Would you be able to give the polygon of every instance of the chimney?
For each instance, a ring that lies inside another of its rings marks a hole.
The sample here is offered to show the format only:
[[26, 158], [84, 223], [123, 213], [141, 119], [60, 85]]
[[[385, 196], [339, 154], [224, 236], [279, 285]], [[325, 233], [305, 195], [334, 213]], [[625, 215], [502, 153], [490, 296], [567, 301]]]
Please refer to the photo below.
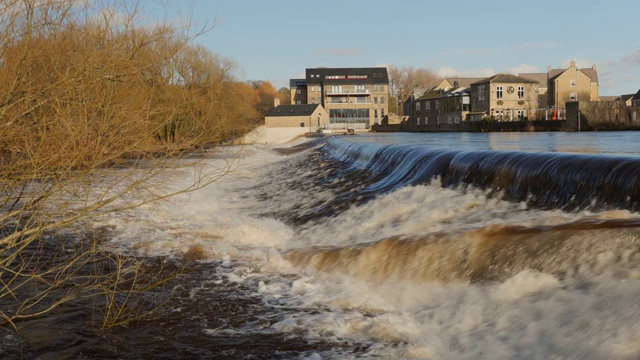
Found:
[[277, 97], [275, 97], [274, 100], [274, 108], [279, 106], [280, 104], [280, 99]]
[[596, 70], [596, 64], [593, 64], [592, 69], [595, 70]]
[[575, 60], [571, 60], [570, 65], [570, 67], [575, 67], [576, 65]]
[[552, 70], [552, 68], [549, 64], [548, 68], [548, 72], [551, 72]]

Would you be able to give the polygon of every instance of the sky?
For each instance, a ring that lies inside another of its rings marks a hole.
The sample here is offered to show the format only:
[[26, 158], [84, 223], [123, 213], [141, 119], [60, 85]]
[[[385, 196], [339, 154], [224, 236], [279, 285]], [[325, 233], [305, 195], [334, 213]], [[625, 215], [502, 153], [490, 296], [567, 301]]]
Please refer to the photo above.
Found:
[[[573, 58], [580, 68], [596, 65], [600, 83], [600, 95], [617, 95], [635, 93], [640, 89], [640, 38], [637, 24], [640, 20], [640, 0], [542, 0], [532, 1], [464, 0], [450, 1], [404, 0], [329, 0], [315, 1], [293, 0], [193, 0], [189, 2], [177, 1], [191, 6], [193, 20], [198, 24], [212, 23], [214, 28], [193, 40], [217, 54], [232, 59], [239, 67], [238, 77], [242, 80], [269, 80], [276, 88], [288, 87], [290, 78], [304, 78], [305, 69], [316, 67], [367, 67], [391, 65], [430, 69], [442, 76], [486, 77], [499, 73], [546, 72], [547, 67], [566, 68]], [[186, 16], [183, 5], [180, 16]]]

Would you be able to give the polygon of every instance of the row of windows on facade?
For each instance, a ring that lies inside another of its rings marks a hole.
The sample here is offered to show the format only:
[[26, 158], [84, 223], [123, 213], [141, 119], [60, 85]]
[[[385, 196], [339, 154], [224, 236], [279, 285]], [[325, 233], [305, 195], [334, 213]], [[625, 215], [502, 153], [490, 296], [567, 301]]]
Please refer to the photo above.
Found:
[[[431, 103], [430, 101], [426, 101], [425, 103], [424, 101], [425, 106], [424, 110], [431, 110]], [[462, 111], [469, 111], [469, 104], [463, 103], [462, 106]], [[434, 108], [435, 110], [439, 110], [439, 101], [435, 99], [434, 104]], [[415, 110], [419, 111], [420, 109], [421, 111], [421, 102], [417, 102], [415, 103], [416, 105]]]
[[[440, 116], [436, 117], [436, 125], [445, 124], [459, 124], [461, 120], [461, 117], [456, 115], [448, 115], [444, 116]], [[499, 120], [503, 120], [507, 114], [502, 110], [494, 110], [494, 118]], [[428, 125], [428, 121], [429, 117], [425, 115], [424, 122], [420, 121], [422, 120], [421, 116], [416, 118], [416, 125]], [[516, 110], [516, 119], [523, 119], [525, 116], [525, 110]]]
[[[328, 103], [337, 103], [335, 104], [344, 103], [371, 103], [370, 97], [360, 96], [356, 96], [354, 97], [333, 97], [329, 98]], [[385, 97], [373, 97], [373, 104], [385, 104]], [[318, 99], [314, 97], [310, 98], [310, 104], [314, 104], [318, 103]], [[301, 100], [300, 101], [301, 104]]]
[[[367, 91], [365, 86], [363, 85], [355, 85], [354, 88], [353, 92], [365, 92]], [[343, 90], [342, 86], [332, 86], [331, 88], [331, 92], [334, 93], [339, 93], [343, 92]], [[374, 91], [384, 91], [385, 89], [385, 85], [374, 85], [373, 88]], [[321, 87], [319, 86], [311, 86], [308, 88], [310, 92], [316, 92], [316, 89], [319, 93], [321, 91]], [[302, 95], [302, 89], [296, 89], [296, 94], [300, 95], [301, 93]]]
[[[366, 75], [329, 75], [324, 77], [326, 78], [324, 79], [366, 79], [370, 76]], [[374, 72], [373, 77], [383, 77], [383, 73], [375, 73]], [[320, 74], [311, 74], [310, 77], [313, 78], [320, 78]]]

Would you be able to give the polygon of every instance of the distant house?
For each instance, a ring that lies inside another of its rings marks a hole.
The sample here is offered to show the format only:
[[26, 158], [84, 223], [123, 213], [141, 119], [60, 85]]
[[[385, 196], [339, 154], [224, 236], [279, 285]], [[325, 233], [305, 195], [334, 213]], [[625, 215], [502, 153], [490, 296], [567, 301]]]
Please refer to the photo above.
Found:
[[411, 90], [410, 94], [407, 98], [402, 105], [402, 112], [403, 116], [409, 120], [410, 122], [414, 122], [415, 117], [414, 108], [414, 102], [427, 91], [430, 89], [420, 87], [416, 87]]
[[470, 115], [472, 120], [481, 120], [486, 115], [494, 117], [497, 121], [510, 121], [518, 119], [535, 119], [538, 106], [538, 81], [510, 74], [497, 74], [471, 84], [471, 108], [474, 113]]
[[536, 81], [538, 82], [538, 108], [548, 108], [548, 101], [547, 97], [548, 87], [547, 83], [548, 77], [548, 73], [519, 73], [518, 76]]
[[324, 125], [329, 123], [329, 119], [327, 111], [319, 104], [279, 105], [277, 101], [274, 108], [268, 112], [265, 118], [265, 126], [268, 128], [286, 128], [299, 127], [301, 133], [314, 131]]
[[414, 101], [414, 108], [413, 112], [415, 118], [413, 124], [415, 129], [417, 130], [446, 125], [456, 126], [466, 119], [470, 109], [470, 89], [463, 87], [440, 89], [436, 87], [426, 92]]
[[[619, 99], [616, 99], [624, 102], [626, 106], [633, 106], [632, 104], [632, 100], [636, 94], [626, 94], [620, 96]], [[602, 101], [602, 96], [601, 99]]]
[[548, 106], [560, 108], [565, 108], [568, 101], [599, 101], [599, 88], [598, 77], [595, 64], [592, 68], [577, 68], [573, 59], [567, 69], [556, 69], [548, 68], [548, 78], [547, 82], [548, 88], [547, 92]]
[[633, 97], [631, 100], [631, 106], [636, 106], [640, 107], [640, 89]]

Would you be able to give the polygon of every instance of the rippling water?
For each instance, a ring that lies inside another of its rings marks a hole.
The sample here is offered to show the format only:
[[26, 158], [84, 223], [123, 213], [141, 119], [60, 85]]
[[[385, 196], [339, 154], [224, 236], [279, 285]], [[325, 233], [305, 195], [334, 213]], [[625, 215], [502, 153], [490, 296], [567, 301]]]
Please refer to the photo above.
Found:
[[[264, 146], [244, 146], [234, 172], [215, 184], [161, 206], [150, 206], [125, 214], [116, 214], [95, 225], [114, 228], [109, 246], [116, 251], [145, 256], [179, 257], [194, 246], [201, 246], [206, 256], [199, 268], [175, 285], [176, 302], [153, 319], [102, 337], [84, 334], [93, 340], [82, 343], [69, 357], [147, 358], [320, 358], [495, 359], [636, 359], [640, 357], [640, 219], [640, 146], [635, 132], [610, 133], [377, 134], [333, 137], [282, 150]], [[187, 173], [175, 180], [175, 187], [190, 181]], [[38, 354], [63, 354], [47, 347]], [[102, 343], [101, 353], [87, 350]]]

